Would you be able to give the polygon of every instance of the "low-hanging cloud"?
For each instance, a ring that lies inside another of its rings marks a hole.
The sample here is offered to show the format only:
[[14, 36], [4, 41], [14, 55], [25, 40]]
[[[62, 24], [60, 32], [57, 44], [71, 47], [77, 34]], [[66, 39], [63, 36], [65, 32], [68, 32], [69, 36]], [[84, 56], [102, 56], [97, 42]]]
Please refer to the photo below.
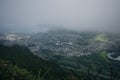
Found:
[[20, 30], [23, 31], [21, 30], [27, 31], [27, 30], [32, 32], [37, 31], [44, 29], [43, 27], [46, 27], [51, 29], [56, 28], [63, 28], [73, 30], [93, 30], [102, 31], [119, 32], [120, 28], [120, 0], [0, 0], [0, 31], [16, 31], [16, 32]]

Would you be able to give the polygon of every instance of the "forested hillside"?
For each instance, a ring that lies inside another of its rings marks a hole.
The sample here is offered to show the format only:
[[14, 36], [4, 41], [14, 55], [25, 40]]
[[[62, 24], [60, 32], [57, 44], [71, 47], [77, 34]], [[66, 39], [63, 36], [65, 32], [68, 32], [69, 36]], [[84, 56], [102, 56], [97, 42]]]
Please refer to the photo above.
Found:
[[46, 80], [46, 79], [49, 80], [63, 80], [69, 78], [72, 74], [72, 73], [66, 70], [64, 70], [57, 65], [51, 62], [47, 61], [44, 60], [34, 55], [33, 54], [29, 49], [23, 46], [14, 45], [10, 47], [6, 46], [0, 45], [0, 79], [5, 80], [30, 80], [34, 79], [38, 80], [37, 79], [39, 75], [39, 80], [41, 80], [40, 78], [42, 77], [42, 79], [44, 78]]

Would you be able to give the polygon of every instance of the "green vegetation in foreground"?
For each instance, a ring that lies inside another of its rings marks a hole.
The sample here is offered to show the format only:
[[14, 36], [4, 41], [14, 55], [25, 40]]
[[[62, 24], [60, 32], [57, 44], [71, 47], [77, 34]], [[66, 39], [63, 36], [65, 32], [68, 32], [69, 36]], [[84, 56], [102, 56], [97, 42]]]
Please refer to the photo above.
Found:
[[95, 36], [94, 39], [95, 41], [102, 42], [107, 42], [108, 40], [108, 38], [103, 34], [99, 34]]
[[[3, 67], [1, 68], [0, 68], [2, 72], [0, 72], [0, 78], [1, 78], [0, 80], [34, 80], [34, 76], [36, 80], [71, 80], [69, 79], [72, 75], [73, 76], [75, 77], [71, 71], [67, 70], [65, 70], [60, 67], [56, 64], [42, 59], [37, 56], [33, 55], [33, 53], [27, 48], [23, 46], [15, 45], [8, 47], [9, 46], [0, 45], [0, 60], [3, 60], [0, 64], [3, 64], [3, 65], [0, 65], [1, 66]], [[17, 79], [15, 78], [19, 75], [24, 78], [21, 78]], [[12, 64], [6, 64], [6, 61], [10, 62]], [[26, 77], [29, 77], [29, 75], [27, 74], [31, 74], [30, 79]], [[7, 67], [5, 66], [4, 65], [4, 62], [6, 66], [7, 65]], [[12, 72], [14, 72], [13, 74], [12, 76]], [[31, 79], [32, 74], [33, 76]], [[13, 71], [8, 71], [11, 70]], [[15, 67], [16, 65], [16, 69]], [[6, 72], [7, 71], [9, 72]], [[23, 77], [22, 75], [23, 74]]]
[[34, 78], [32, 74], [28, 71], [26, 69], [22, 69], [17, 66], [10, 63], [8, 61], [0, 60], [0, 80], [34, 80]]

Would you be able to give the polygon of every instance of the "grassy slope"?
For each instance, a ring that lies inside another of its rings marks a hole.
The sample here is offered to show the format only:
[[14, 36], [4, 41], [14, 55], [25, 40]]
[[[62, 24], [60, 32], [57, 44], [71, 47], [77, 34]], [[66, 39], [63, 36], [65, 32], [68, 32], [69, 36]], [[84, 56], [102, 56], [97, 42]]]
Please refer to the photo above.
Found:
[[99, 34], [95, 36], [94, 39], [95, 41], [102, 42], [107, 42], [108, 40], [108, 38], [103, 34]]

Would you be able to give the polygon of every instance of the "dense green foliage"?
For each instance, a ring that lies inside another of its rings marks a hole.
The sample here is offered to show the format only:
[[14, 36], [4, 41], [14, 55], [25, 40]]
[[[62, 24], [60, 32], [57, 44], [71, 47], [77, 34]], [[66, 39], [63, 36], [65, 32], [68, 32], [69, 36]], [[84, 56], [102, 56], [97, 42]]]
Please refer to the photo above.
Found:
[[[24, 70], [28, 71], [34, 75], [32, 76], [38, 77], [35, 75], [38, 75], [40, 70], [41, 70], [41, 75], [44, 75], [45, 80], [46, 79], [51, 80], [63, 80], [69, 76], [71, 74], [61, 68], [57, 65], [53, 63], [42, 59], [34, 55], [33, 54], [29, 49], [23, 46], [14, 45], [14, 46], [9, 47], [1, 45], [0, 46], [0, 59], [7, 61], [9, 61], [13, 64], [19, 66], [21, 68], [26, 69]], [[14, 67], [13, 65], [13, 69], [14, 71]], [[43, 74], [46, 73], [47, 72], [47, 74], [45, 74], [45, 75]], [[5, 76], [3, 75], [5, 74], [1, 75], [1, 76]], [[25, 79], [24, 79], [22, 80], [27, 80]], [[6, 73], [5, 75], [7, 75]]]
[[0, 60], [0, 80], [33, 80], [34, 78], [32, 74], [25, 69], [20, 69], [19, 67], [8, 62], [3, 60]]

